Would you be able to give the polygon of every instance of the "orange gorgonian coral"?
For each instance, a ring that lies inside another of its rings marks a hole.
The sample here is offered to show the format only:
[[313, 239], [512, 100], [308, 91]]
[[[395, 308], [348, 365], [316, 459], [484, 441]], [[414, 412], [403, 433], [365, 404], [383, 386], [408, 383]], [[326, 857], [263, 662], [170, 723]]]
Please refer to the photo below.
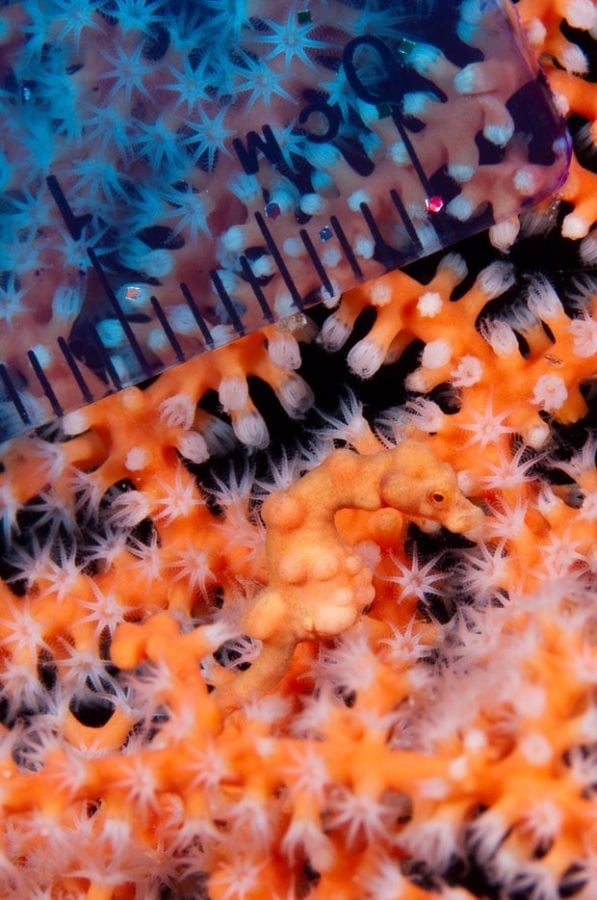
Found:
[[[329, 900], [421, 900], [425, 898], [515, 900], [593, 899], [597, 890], [596, 616], [597, 438], [594, 430], [597, 310], [594, 174], [590, 170], [595, 108], [588, 53], [597, 24], [591, 0], [521, 0], [518, 7], [564, 111], [574, 113], [576, 163], [555, 207], [491, 229], [495, 249], [478, 240], [419, 269], [385, 275], [344, 295], [335, 309], [266, 329], [165, 374], [148, 386], [127, 389], [3, 448], [0, 481], [0, 896], [9, 900], [166, 900]], [[564, 262], [523, 268], [521, 247], [538, 242]], [[97, 4], [64, 3], [80, 29]], [[161, 4], [129, 2], [122, 7], [150, 18]], [[327, 402], [338, 380], [352, 382], [339, 402]], [[302, 422], [315, 397], [319, 409]]]

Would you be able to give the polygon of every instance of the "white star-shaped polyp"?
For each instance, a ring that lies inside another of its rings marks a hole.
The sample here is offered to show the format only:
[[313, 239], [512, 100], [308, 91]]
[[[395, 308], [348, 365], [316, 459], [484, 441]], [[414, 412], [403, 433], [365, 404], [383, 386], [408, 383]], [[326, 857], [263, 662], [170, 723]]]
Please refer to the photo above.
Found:
[[492, 398], [487, 400], [486, 408], [480, 412], [472, 408], [470, 412], [473, 422], [463, 423], [460, 427], [464, 430], [471, 433], [471, 437], [465, 442], [464, 447], [469, 447], [476, 444], [483, 448], [498, 441], [500, 437], [506, 434], [512, 434], [515, 429], [502, 423], [508, 418], [508, 410], [498, 413], [494, 411]]
[[283, 53], [285, 67], [289, 66], [295, 56], [306, 66], [312, 67], [314, 63], [309, 57], [306, 51], [310, 49], [322, 49], [326, 47], [325, 43], [308, 36], [315, 26], [310, 18], [302, 24], [299, 19], [298, 14], [294, 9], [289, 12], [285, 24], [271, 19], [266, 20], [267, 27], [271, 30], [271, 34], [261, 35], [255, 40], [259, 43], [271, 44], [274, 48], [267, 54], [266, 59], [272, 59]]
[[414, 548], [410, 567], [404, 565], [392, 556], [392, 560], [400, 574], [387, 576], [388, 581], [398, 584], [401, 589], [399, 601], [412, 595], [421, 601], [425, 600], [426, 594], [440, 594], [439, 590], [433, 585], [444, 577], [442, 573], [431, 573], [437, 562], [436, 556], [423, 566], [419, 566], [417, 550]]

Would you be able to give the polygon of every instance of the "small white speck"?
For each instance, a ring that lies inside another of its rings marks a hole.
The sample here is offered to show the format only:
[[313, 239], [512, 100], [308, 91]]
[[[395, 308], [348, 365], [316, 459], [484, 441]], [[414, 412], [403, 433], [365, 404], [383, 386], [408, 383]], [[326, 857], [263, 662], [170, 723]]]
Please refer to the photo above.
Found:
[[358, 211], [363, 203], [368, 204], [371, 199], [369, 193], [364, 190], [357, 190], [348, 197], [347, 202], [350, 209], [355, 212]]
[[364, 259], [372, 259], [375, 248], [374, 242], [371, 239], [364, 236], [358, 236], [355, 241], [354, 248], [356, 255]]
[[440, 294], [436, 292], [425, 292], [419, 299], [417, 303], [417, 312], [423, 317], [432, 318], [441, 312], [443, 305], [443, 301]]
[[468, 762], [465, 756], [461, 756], [449, 762], [448, 770], [451, 777], [455, 780], [462, 780], [468, 773]]
[[420, 782], [418, 792], [420, 797], [432, 800], [442, 800], [449, 794], [449, 788], [448, 783], [443, 779], [438, 777], [426, 779]]
[[542, 735], [538, 733], [531, 733], [522, 739], [520, 743], [520, 750], [524, 757], [531, 765], [542, 766], [546, 764], [551, 760], [553, 753], [552, 747], [546, 738]]
[[149, 462], [149, 453], [144, 448], [134, 447], [128, 453], [125, 459], [125, 468], [129, 471], [139, 471], [146, 467]]
[[69, 436], [74, 436], [82, 434], [88, 429], [89, 425], [88, 417], [83, 409], [69, 413], [63, 418], [62, 425], [64, 433]]
[[464, 747], [470, 752], [478, 752], [484, 749], [487, 745], [487, 739], [482, 729], [472, 728], [464, 735]]
[[392, 300], [392, 291], [391, 286], [388, 282], [382, 281], [378, 281], [371, 285], [368, 291], [369, 297], [372, 304], [379, 307], [385, 306]]
[[340, 262], [342, 257], [340, 251], [337, 250], [337, 248], [330, 247], [323, 252], [322, 256], [322, 260], [325, 265], [332, 268], [336, 267]]

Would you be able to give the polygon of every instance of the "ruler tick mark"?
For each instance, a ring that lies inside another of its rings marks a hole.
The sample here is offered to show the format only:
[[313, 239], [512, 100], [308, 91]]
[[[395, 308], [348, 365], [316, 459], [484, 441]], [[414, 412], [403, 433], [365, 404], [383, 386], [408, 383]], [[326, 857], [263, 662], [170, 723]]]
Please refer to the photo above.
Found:
[[325, 289], [331, 298], [334, 294], [334, 290], [329, 277], [321, 261], [306, 229], [301, 229], [299, 233], [305, 247], [312, 263], [320, 278]]
[[88, 247], [87, 253], [94, 269], [97, 274], [103, 289], [126, 336], [128, 342], [146, 377], [152, 377], [153, 371], [146, 359], [129, 322], [124, 313], [114, 292], [94, 251]]
[[95, 399], [86, 383], [75, 358], [66, 341], [63, 337], [58, 337], [57, 343], [74, 378], [81, 392], [83, 399], [87, 404], [91, 402]]
[[420, 239], [412, 222], [407, 212], [403, 202], [396, 190], [393, 188], [390, 192], [390, 196], [402, 220], [408, 234], [415, 247], [420, 249], [422, 246]]
[[244, 255], [240, 257], [240, 263], [245, 277], [251, 287], [256, 298], [261, 308], [264, 318], [270, 323], [274, 323], [274, 317], [272, 311], [262, 290], [257, 278], [253, 272], [247, 258]]
[[20, 398], [17, 390], [14, 385], [7, 369], [3, 363], [0, 363], [0, 377], [3, 382], [8, 395], [21, 419], [25, 425], [31, 425], [31, 419], [25, 407]]
[[331, 216], [330, 223], [337, 236], [343, 251], [356, 277], [361, 281], [363, 280], [364, 276], [362, 271], [344, 231], [339, 221], [336, 216]]
[[60, 418], [63, 414], [63, 410], [54, 392], [48, 379], [33, 350], [28, 350], [27, 356], [39, 382], [45, 394], [49, 401], [55, 416]]
[[92, 220], [92, 216], [89, 212], [81, 216], [76, 216], [73, 212], [56, 177], [52, 175], [46, 177], [46, 183], [55, 203], [59, 210], [69, 232], [75, 241], [79, 240], [82, 234], [84, 227]]
[[151, 296], [150, 301], [153, 309], [172, 347], [179, 362], [184, 362], [186, 358], [181, 346], [168, 320], [166, 315], [159, 302], [155, 296]]
[[234, 306], [234, 303], [227, 292], [217, 271], [212, 269], [209, 274], [212, 282], [230, 318], [233, 327], [239, 336], [244, 336], [245, 330], [240, 318]]
[[303, 303], [302, 298], [271, 233], [265, 222], [264, 218], [259, 212], [255, 212], [255, 219], [266, 243], [268, 249], [274, 259], [282, 277], [290, 293], [292, 299], [299, 310], [303, 310]]
[[116, 390], [120, 390], [123, 386], [120, 378], [113, 364], [109, 353], [103, 344], [100, 336], [95, 325], [91, 327], [91, 333], [102, 361], [110, 378], [111, 379]]
[[181, 282], [179, 286], [186, 302], [189, 307], [194, 318], [200, 330], [204, 340], [210, 349], [214, 349], [214, 341], [205, 320], [198, 307], [186, 283]]

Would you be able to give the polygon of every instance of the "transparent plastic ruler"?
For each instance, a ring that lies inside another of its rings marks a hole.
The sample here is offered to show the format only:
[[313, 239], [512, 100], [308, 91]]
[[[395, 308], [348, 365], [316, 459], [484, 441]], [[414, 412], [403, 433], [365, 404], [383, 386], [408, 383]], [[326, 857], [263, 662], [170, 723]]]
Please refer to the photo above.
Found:
[[570, 146], [542, 78], [527, 54], [511, 5], [494, 0], [302, 0], [46, 0], [23, 0], [0, 9], [0, 440], [37, 425], [322, 300], [330, 303], [354, 284], [450, 244], [553, 193], [565, 176]]

